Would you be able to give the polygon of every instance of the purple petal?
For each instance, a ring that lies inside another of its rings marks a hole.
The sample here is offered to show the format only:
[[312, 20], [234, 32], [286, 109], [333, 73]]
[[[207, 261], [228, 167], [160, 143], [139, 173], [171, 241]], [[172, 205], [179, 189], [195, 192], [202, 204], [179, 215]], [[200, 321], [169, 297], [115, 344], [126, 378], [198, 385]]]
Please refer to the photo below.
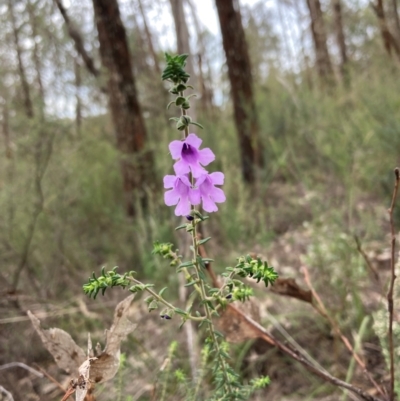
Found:
[[207, 196], [208, 197], [202, 197], [203, 207], [203, 209], [207, 212], [214, 212], [218, 210], [218, 208], [213, 200], [211, 199]]
[[166, 192], [165, 191], [164, 197], [164, 201], [167, 206], [172, 206], [177, 204], [180, 198], [180, 195], [174, 189]]
[[184, 160], [180, 160], [176, 162], [173, 167], [174, 167], [175, 174], [179, 176], [186, 174], [190, 172], [190, 167], [188, 163], [187, 164]]
[[163, 180], [164, 184], [164, 188], [173, 188], [176, 180], [178, 178], [174, 175], [166, 175]]
[[185, 140], [186, 143], [196, 148], [197, 149], [199, 148], [202, 142], [202, 141], [196, 134], [192, 133], [188, 135], [188, 136]]
[[189, 167], [191, 167], [191, 171], [194, 178], [197, 178], [203, 175], [207, 174], [207, 171], [197, 163], [195, 164], [193, 164]]
[[189, 201], [187, 197], [183, 197], [185, 198], [181, 198], [176, 208], [175, 209], [175, 215], [178, 216], [185, 216], [189, 214], [190, 212], [190, 205]]
[[186, 186], [190, 188], [191, 186], [191, 184], [189, 180], [187, 175], [184, 175], [179, 177], [183, 184], [187, 185]]
[[215, 160], [215, 156], [213, 152], [212, 152], [210, 148], [206, 148], [199, 151], [199, 162], [203, 165], [205, 166]]
[[226, 198], [224, 193], [222, 189], [214, 187], [212, 191], [209, 192], [209, 195], [214, 202], [221, 203], [226, 201]]
[[189, 198], [190, 202], [192, 205], [196, 205], [200, 204], [201, 200], [200, 191], [197, 189], [191, 189], [189, 192]]
[[216, 172], [209, 174], [210, 179], [211, 178], [213, 184], [216, 185], [223, 185], [224, 181], [224, 174], [221, 172]]
[[183, 142], [178, 140], [174, 140], [176, 141], [172, 141], [169, 145], [169, 148], [171, 155], [173, 159], [177, 159], [181, 157], [181, 153], [183, 145]]
[[206, 171], [205, 173], [196, 178], [195, 186], [198, 187], [202, 185], [206, 179], [208, 175]]

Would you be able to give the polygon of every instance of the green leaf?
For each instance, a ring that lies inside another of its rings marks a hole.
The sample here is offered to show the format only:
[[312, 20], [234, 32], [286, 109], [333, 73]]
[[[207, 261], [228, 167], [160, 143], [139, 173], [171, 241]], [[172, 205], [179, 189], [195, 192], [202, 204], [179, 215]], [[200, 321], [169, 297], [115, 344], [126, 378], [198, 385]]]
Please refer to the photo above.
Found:
[[190, 122], [190, 124], [194, 125], [202, 129], [204, 129], [204, 127], [200, 124], [196, 122], [192, 122], [194, 121]]
[[188, 262], [184, 262], [179, 265], [178, 268], [191, 267], [195, 266], [194, 265], [193, 261], [186, 261]]
[[163, 294], [167, 288], [168, 287], [165, 287], [160, 290], [158, 295], [161, 297], [163, 296]]
[[184, 287], [189, 287], [194, 285], [197, 284], [197, 281], [192, 281], [184, 285]]
[[211, 238], [212, 237], [208, 237], [203, 239], [199, 241], [198, 240], [198, 245], [202, 245], [208, 242]]
[[187, 227], [188, 225], [188, 223], [184, 223], [186, 224], [183, 224], [175, 228], [176, 231]]
[[185, 316], [187, 315], [186, 311], [183, 310], [179, 308], [176, 308], [174, 309], [175, 313], [176, 313], [180, 315]]

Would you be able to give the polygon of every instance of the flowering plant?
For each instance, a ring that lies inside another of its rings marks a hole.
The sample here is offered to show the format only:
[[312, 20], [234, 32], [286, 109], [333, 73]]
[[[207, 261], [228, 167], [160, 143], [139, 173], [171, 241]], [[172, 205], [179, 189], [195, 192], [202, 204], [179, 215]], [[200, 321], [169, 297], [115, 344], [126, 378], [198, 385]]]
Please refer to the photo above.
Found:
[[[115, 268], [107, 273], [104, 269], [99, 277], [94, 274], [83, 287], [85, 293], [95, 298], [100, 290], [103, 295], [107, 288], [116, 286], [127, 288], [133, 293], [145, 291], [150, 295], [145, 299], [149, 311], [160, 309], [160, 317], [169, 321], [176, 315], [180, 316], [183, 324], [188, 321], [198, 322], [200, 327], [204, 327], [207, 335], [203, 347], [215, 387], [211, 400], [231, 401], [248, 399], [251, 393], [257, 389], [266, 386], [269, 382], [269, 378], [265, 377], [255, 380], [246, 385], [242, 385], [240, 378], [231, 366], [227, 345], [222, 336], [215, 327], [215, 318], [224, 313], [228, 305], [235, 301], [247, 301], [252, 294], [252, 289], [234, 276], [253, 278], [258, 282], [262, 280], [266, 286], [273, 283], [277, 277], [275, 270], [266, 263], [247, 255], [239, 258], [235, 268], [228, 267], [223, 275], [224, 279], [222, 285], [214, 280], [212, 288], [205, 277], [211, 260], [203, 256], [199, 249], [211, 238], [200, 239], [199, 226], [209, 218], [197, 210], [200, 204], [203, 210], [209, 213], [218, 211], [217, 203], [224, 203], [226, 199], [223, 189], [216, 187], [224, 184], [224, 174], [220, 172], [209, 172], [204, 168], [216, 159], [211, 149], [207, 148], [200, 149], [202, 141], [196, 134], [188, 132], [190, 124], [203, 128], [199, 123], [193, 121], [187, 113], [190, 106], [190, 96], [184, 97], [184, 91], [189, 87], [187, 83], [190, 76], [184, 71], [187, 55], [170, 56], [166, 54], [167, 65], [163, 73], [162, 79], [173, 83], [170, 93], [178, 97], [168, 105], [174, 104], [181, 109], [181, 116], [172, 118], [178, 131], [184, 134], [182, 140], [173, 140], [169, 145], [170, 154], [175, 162], [173, 166], [175, 175], [166, 175], [163, 180], [165, 190], [164, 199], [166, 206], [175, 206], [175, 216], [186, 216], [186, 222], [176, 229], [186, 229], [192, 240], [192, 258], [187, 261], [182, 261], [178, 251], [169, 243], [155, 243], [153, 253], [170, 260], [170, 266], [175, 267], [178, 274], [183, 273], [187, 282], [184, 286], [193, 289], [193, 296], [199, 299], [199, 305], [203, 310], [192, 314], [193, 302], [184, 310], [176, 307], [163, 297], [164, 289], [158, 292], [153, 289], [154, 285], [143, 283], [136, 278], [133, 271], [122, 275], [118, 274]], [[194, 387], [198, 392], [201, 387], [198, 383]], [[198, 394], [194, 393], [190, 398], [197, 399]], [[197, 380], [204, 380], [202, 375]]]

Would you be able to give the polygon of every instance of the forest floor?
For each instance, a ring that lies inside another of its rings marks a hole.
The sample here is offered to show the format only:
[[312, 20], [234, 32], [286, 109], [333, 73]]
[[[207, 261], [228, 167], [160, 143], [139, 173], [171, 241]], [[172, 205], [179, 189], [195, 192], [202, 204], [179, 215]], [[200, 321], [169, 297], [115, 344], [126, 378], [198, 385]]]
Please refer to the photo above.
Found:
[[[286, 224], [269, 246], [253, 245], [251, 251], [267, 257], [270, 264], [278, 271], [281, 281], [274, 290], [254, 286], [256, 296], [253, 305], [256, 310], [254, 314], [263, 326], [285, 343], [295, 341], [305, 353], [333, 375], [375, 395], [376, 391], [357, 365], [327, 319], [317, 313], [310, 303], [293, 297], [293, 292], [307, 294], [309, 290], [303, 275], [305, 266], [317, 292], [331, 316], [338, 319], [344, 334], [352, 344], [359, 343], [358, 352], [377, 383], [387, 383], [388, 375], [379, 340], [372, 329], [372, 314], [386, 306], [382, 289], [389, 279], [390, 254], [388, 237], [362, 245], [371, 264], [368, 270], [363, 256], [358, 252], [358, 265], [363, 265], [366, 272], [356, 284], [356, 298], [352, 291], [353, 281], [346, 282], [345, 274], [334, 272], [336, 260], [332, 258], [332, 266], [322, 266], [329, 261], [315, 257], [315, 240], [325, 244], [329, 239], [329, 226], [324, 239], [321, 230], [315, 232], [313, 225], [297, 224], [291, 226], [284, 217], [277, 225]], [[128, 294], [120, 291], [109, 292], [95, 303], [79, 296], [61, 305], [50, 305], [46, 299], [38, 299], [29, 294], [3, 294], [0, 298], [0, 365], [12, 362], [21, 362], [46, 373], [47, 377], [40, 378], [20, 367], [16, 367], [0, 370], [0, 385], [11, 393], [16, 401], [61, 400], [64, 394], [52, 378], [66, 388], [70, 378], [61, 373], [48, 353], [43, 347], [26, 316], [27, 310], [49, 316], [41, 321], [44, 327], [59, 327], [71, 333], [83, 349], [90, 330], [93, 341], [102, 341], [104, 331], [111, 323], [114, 306]], [[189, 372], [185, 346], [180, 346], [174, 358], [169, 358], [168, 347], [172, 340], [185, 342], [185, 330], [178, 330], [176, 322], [160, 319], [158, 312], [148, 313], [142, 301], [135, 299], [130, 310], [130, 319], [139, 325], [122, 346], [126, 358], [116, 377], [112, 381], [96, 388], [97, 400], [152, 400], [164, 385], [163, 370], [172, 371], [183, 367]], [[271, 383], [267, 389], [253, 396], [252, 400], [286, 401], [309, 400], [322, 401], [355, 399], [353, 395], [347, 393], [311, 374], [299, 364], [260, 339], [251, 339], [232, 345], [234, 363], [246, 380], [261, 375], [269, 375]], [[178, 383], [166, 386], [165, 400], [183, 400]], [[376, 224], [384, 230], [388, 223], [383, 206], [368, 204], [381, 210], [381, 220]], [[356, 246], [354, 238], [340, 234], [342, 242], [354, 250]], [[368, 317], [367, 330], [361, 333], [362, 320]], [[350, 304], [356, 307], [354, 312], [342, 313]], [[322, 252], [337, 252], [336, 248], [342, 246], [335, 244], [336, 249], [322, 248]], [[226, 321], [220, 329], [233, 333]], [[7, 400], [7, 396], [0, 393], [0, 400]], [[299, 213], [307, 216], [308, 210]]]

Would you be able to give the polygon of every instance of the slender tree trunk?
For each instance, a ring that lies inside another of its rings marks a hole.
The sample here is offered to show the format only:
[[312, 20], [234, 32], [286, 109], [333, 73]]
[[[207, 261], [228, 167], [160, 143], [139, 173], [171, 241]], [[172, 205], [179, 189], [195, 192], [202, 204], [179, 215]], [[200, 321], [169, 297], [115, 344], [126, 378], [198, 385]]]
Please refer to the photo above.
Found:
[[392, 0], [391, 4], [392, 6], [392, 14], [394, 22], [395, 34], [396, 37], [395, 38], [398, 43], [400, 42], [400, 21], [399, 17], [397, 0]]
[[142, 0], [138, 0], [139, 4], [139, 8], [143, 22], [146, 36], [148, 45], [149, 51], [152, 57], [155, 71], [158, 76], [161, 76], [161, 70], [158, 59], [157, 54], [155, 50], [153, 42], [153, 38], [147, 22], [146, 14], [145, 14], [142, 3]]
[[[176, 33], [177, 45], [177, 50], [178, 54], [188, 54], [189, 56], [186, 63], [186, 69], [191, 76], [190, 80], [190, 84], [196, 88], [197, 84], [197, 79], [194, 68], [193, 57], [193, 53], [191, 52], [189, 40], [190, 39], [188, 27], [186, 21], [183, 4], [183, 0], [170, 0], [171, 7], [173, 16]], [[197, 115], [196, 110], [196, 102], [192, 100], [189, 114], [194, 121]]]
[[77, 59], [75, 57], [74, 62], [75, 84], [75, 90], [76, 92], [75, 96], [76, 98], [75, 117], [76, 132], [78, 136], [81, 136], [82, 114], [82, 104], [80, 96], [81, 80], [81, 67]]
[[307, 4], [309, 9], [311, 20], [311, 29], [314, 45], [316, 57], [316, 64], [318, 73], [322, 80], [327, 81], [331, 80], [333, 76], [333, 71], [327, 46], [327, 39], [321, 6], [319, 0], [307, 0]]
[[29, 85], [26, 76], [25, 67], [23, 63], [22, 54], [22, 50], [20, 45], [19, 30], [17, 26], [16, 20], [13, 7], [13, 0], [8, 0], [8, 5], [10, 18], [12, 26], [15, 48], [17, 57], [19, 74], [23, 93], [24, 103], [25, 112], [28, 118], [33, 118], [34, 114]]
[[5, 100], [4, 101], [2, 107], [2, 130], [4, 138], [5, 150], [5, 155], [7, 159], [11, 159], [12, 157], [11, 143], [10, 139], [9, 124], [9, 114], [7, 104]]
[[376, 4], [370, 3], [378, 19], [381, 34], [385, 49], [389, 56], [393, 55], [392, 54], [392, 47], [395, 51], [397, 56], [400, 58], [400, 46], [393, 36], [389, 29], [386, 18], [383, 6], [383, 0], [377, 0]]
[[312, 79], [311, 74], [310, 75], [311, 70], [309, 62], [309, 58], [305, 50], [306, 46], [305, 41], [305, 33], [302, 28], [302, 24], [304, 16], [303, 16], [299, 6], [299, 4], [296, 0], [294, 3], [297, 18], [297, 22], [299, 29], [300, 33], [300, 37], [301, 51], [303, 58], [305, 68], [306, 80], [310, 90], [314, 89], [313, 88], [313, 83]]
[[96, 78], [100, 76], [100, 71], [96, 67], [93, 59], [87, 52], [84, 46], [84, 43], [81, 35], [71, 21], [65, 8], [61, 0], [54, 0], [66, 24], [69, 35], [75, 43], [75, 47], [78, 53], [82, 58], [86, 67], [91, 74]]
[[245, 182], [250, 183], [254, 183], [256, 178], [255, 167], [257, 165], [261, 166], [263, 162], [261, 144], [259, 136], [259, 127], [253, 91], [253, 80], [249, 55], [239, 9], [235, 9], [232, 0], [216, 0], [216, 3], [228, 69], [228, 73], [231, 86], [231, 93], [233, 102], [235, 122], [239, 139], [242, 173]]
[[31, 27], [32, 34], [32, 38], [34, 43], [33, 52], [33, 61], [35, 66], [36, 72], [36, 78], [38, 86], [40, 98], [42, 105], [41, 109], [43, 110], [44, 105], [45, 101], [45, 96], [41, 73], [41, 69], [40, 54], [39, 47], [36, 39], [38, 35], [37, 23], [37, 19], [35, 13], [34, 7], [31, 1], [32, 0], [28, 0], [27, 8], [28, 10]]
[[154, 177], [152, 154], [146, 147], [146, 130], [138, 100], [125, 29], [121, 20], [117, 0], [93, 0], [94, 9], [100, 47], [101, 60], [108, 73], [108, 81], [109, 105], [117, 141], [117, 145], [123, 156], [121, 164], [126, 202], [127, 214], [131, 216], [135, 215], [135, 206], [134, 195], [138, 195], [142, 205], [146, 207], [147, 195], [146, 189], [151, 188]]
[[337, 44], [340, 51], [340, 57], [341, 55], [340, 64], [340, 72], [341, 78], [344, 83], [347, 83], [348, 79], [348, 75], [346, 70], [348, 61], [347, 54], [344, 32], [343, 27], [342, 17], [341, 0], [332, 0], [332, 4], [334, 19], [335, 31]]
[[[187, 4], [189, 5], [196, 33], [198, 45], [197, 63], [198, 67], [198, 75], [199, 85], [201, 92], [201, 98], [202, 106], [204, 110], [212, 111], [213, 101], [213, 95], [211, 77], [210, 71], [211, 71], [210, 65], [207, 57], [206, 56], [206, 47], [204, 43], [203, 34], [194, 4], [191, 0], [186, 0]], [[204, 64], [208, 65], [207, 66], [208, 74], [204, 74]]]

